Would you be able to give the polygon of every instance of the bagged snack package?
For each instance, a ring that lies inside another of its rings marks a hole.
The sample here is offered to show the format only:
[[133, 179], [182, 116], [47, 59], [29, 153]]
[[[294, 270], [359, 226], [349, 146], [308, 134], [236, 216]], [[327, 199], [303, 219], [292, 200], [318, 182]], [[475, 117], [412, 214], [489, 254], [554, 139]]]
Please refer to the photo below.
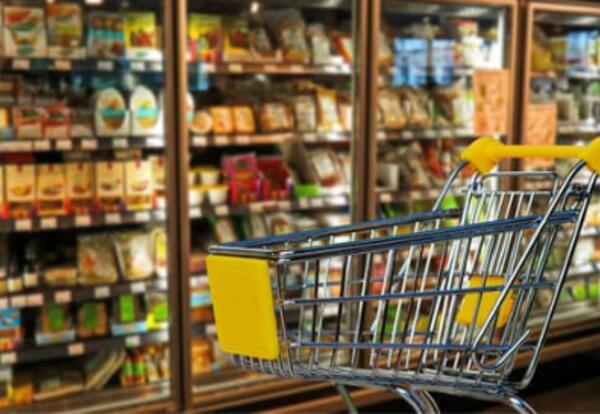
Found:
[[68, 304], [47, 304], [40, 309], [37, 320], [35, 336], [36, 345], [46, 345], [60, 343], [71, 342], [75, 340], [75, 332], [73, 328], [73, 322]]
[[401, 129], [406, 126], [407, 120], [401, 104], [399, 95], [390, 89], [379, 90], [378, 99], [378, 106], [382, 115], [383, 127], [386, 129]]
[[78, 237], [77, 254], [79, 281], [80, 285], [97, 285], [115, 283], [118, 277], [114, 251], [114, 242], [110, 236], [102, 234], [96, 235], [82, 235]]
[[43, 124], [43, 134], [44, 138], [53, 139], [66, 139], [70, 138], [71, 117], [69, 108], [63, 103], [58, 103], [46, 106], [44, 109], [45, 113], [45, 118]]
[[125, 100], [120, 92], [114, 88], [108, 88], [100, 91], [95, 94], [93, 100], [95, 125], [96, 133], [99, 137], [103, 137], [126, 136], [130, 134], [130, 115]]
[[312, 63], [318, 65], [322, 65], [331, 63], [331, 48], [330, 41], [325, 31], [324, 24], [317, 23], [311, 24], [307, 27], [307, 36], [309, 40], [312, 53]]
[[341, 131], [341, 126], [337, 109], [337, 95], [335, 90], [322, 88], [318, 88], [316, 94], [317, 99], [318, 129], [321, 132], [337, 132]]
[[234, 127], [236, 133], [245, 134], [252, 134], [256, 132], [256, 126], [254, 118], [254, 114], [251, 107], [245, 105], [241, 106], [233, 106], [231, 110], [232, 112]]
[[83, 46], [83, 17], [81, 7], [75, 3], [62, 3], [58, 4], [52, 3], [46, 6], [48, 38], [48, 45], [49, 49], [48, 54], [50, 58], [63, 59], [81, 59], [85, 58], [85, 49]]
[[151, 12], [125, 12], [125, 34], [126, 54], [128, 59], [151, 60], [162, 60], [162, 54], [158, 46], [157, 26], [155, 13]]
[[89, 162], [74, 162], [66, 164], [67, 199], [70, 206], [69, 210], [78, 215], [83, 215], [90, 214], [93, 208], [94, 194], [94, 165]]
[[472, 93], [466, 89], [466, 85], [462, 81], [458, 81], [450, 86], [439, 86], [434, 91], [434, 111], [437, 116], [435, 120], [437, 126], [444, 127], [450, 126], [459, 127], [467, 127], [472, 126], [472, 121], [474, 116], [473, 111], [473, 104]]
[[167, 237], [165, 229], [161, 227], [154, 229], [151, 234], [152, 240], [153, 252], [153, 256], [154, 270], [158, 277], [163, 278], [167, 278], [168, 268], [168, 261], [167, 253], [168, 255], [167, 244]]
[[233, 117], [231, 107], [227, 106], [219, 106], [210, 108], [210, 113], [212, 118], [213, 124], [213, 132], [216, 134], [229, 134], [233, 133], [234, 129]]
[[35, 178], [35, 166], [32, 164], [10, 164], [5, 167], [6, 179], [6, 201], [10, 216], [14, 218], [24, 218], [31, 217], [34, 210], [35, 194], [36, 187]]
[[248, 21], [242, 18], [236, 17], [224, 19], [224, 41], [223, 60], [226, 62], [243, 62], [251, 60], [250, 45], [250, 36], [249, 32]]
[[187, 29], [189, 61], [194, 62], [209, 62], [216, 63], [222, 60], [222, 42], [223, 35], [221, 17], [217, 15], [213, 15], [194, 13], [188, 14], [188, 25]]
[[269, 103], [261, 104], [260, 111], [259, 121], [262, 132], [271, 132], [288, 131], [293, 128], [293, 121], [291, 112], [288, 106], [280, 102], [271, 102]]
[[31, 106], [22, 106], [13, 108], [13, 118], [15, 133], [17, 138], [35, 139], [43, 137], [43, 128], [46, 117], [46, 113], [43, 108]]
[[403, 103], [403, 107], [407, 118], [407, 124], [412, 127], [419, 128], [430, 128], [432, 125], [432, 118], [429, 112], [429, 99], [425, 91], [418, 89], [406, 87], [403, 87], [398, 90]]
[[6, 308], [0, 310], [0, 351], [7, 351], [19, 349], [23, 345], [24, 328], [21, 317], [21, 310], [14, 308]]
[[125, 335], [147, 332], [146, 311], [143, 301], [143, 295], [125, 294], [117, 297], [113, 298], [112, 302], [111, 323], [111, 331], [113, 335]]
[[40, 8], [16, 6], [5, 6], [3, 12], [4, 40], [4, 55], [8, 57], [37, 58], [42, 58], [47, 56], [47, 44], [44, 9]]
[[95, 173], [96, 181], [95, 193], [97, 208], [103, 212], [110, 212], [121, 211], [125, 197], [125, 182], [124, 163], [116, 161], [103, 161], [95, 163]]
[[296, 129], [301, 132], [314, 132], [317, 128], [317, 113], [314, 96], [310, 95], [302, 95], [294, 97], [294, 112], [296, 123]]
[[129, 108], [131, 112], [132, 135], [137, 136], [160, 135], [164, 134], [164, 114], [162, 110], [159, 106], [157, 98], [151, 90], [144, 86], [136, 86], [131, 95], [129, 103]]
[[88, 55], [92, 57], [110, 59], [118, 59], [125, 56], [125, 19], [122, 14], [101, 12], [89, 12], [87, 15], [87, 43]]
[[308, 153], [308, 160], [311, 171], [317, 183], [323, 187], [332, 187], [337, 186], [343, 183], [343, 177], [335, 154], [330, 150], [316, 150]]
[[153, 185], [152, 166], [149, 160], [131, 160], [125, 162], [125, 203], [127, 210], [133, 211], [136, 210], [148, 210], [152, 208], [154, 203], [154, 194]]
[[169, 314], [168, 297], [166, 292], [158, 292], [148, 292], [146, 295], [146, 301], [148, 312], [148, 330], [159, 330], [167, 328], [169, 320]]
[[252, 60], [262, 62], [279, 62], [282, 60], [281, 51], [275, 48], [267, 31], [262, 25], [251, 29], [249, 33], [249, 38]]
[[36, 194], [37, 201], [36, 210], [38, 216], [58, 216], [67, 214], [67, 185], [64, 164], [38, 164], [36, 168], [37, 177], [36, 182], [37, 187]]
[[83, 339], [99, 336], [105, 336], [108, 332], [108, 316], [106, 303], [102, 302], [86, 302], [79, 304], [76, 315], [77, 321], [76, 333], [78, 338]]
[[190, 128], [192, 132], [199, 134], [209, 134], [213, 129], [213, 120], [211, 115], [208, 111], [204, 110], [199, 110], [194, 113], [190, 124]]
[[146, 279], [152, 276], [154, 272], [154, 263], [152, 251], [152, 239], [151, 234], [143, 232], [127, 232], [125, 233], [119, 233], [115, 238], [116, 251], [121, 275], [125, 280], [139, 280]]
[[308, 63], [310, 59], [310, 52], [307, 45], [305, 35], [305, 24], [300, 11], [297, 9], [282, 10], [269, 12], [266, 15], [266, 20], [275, 34], [279, 45], [282, 50], [284, 61], [295, 63]]

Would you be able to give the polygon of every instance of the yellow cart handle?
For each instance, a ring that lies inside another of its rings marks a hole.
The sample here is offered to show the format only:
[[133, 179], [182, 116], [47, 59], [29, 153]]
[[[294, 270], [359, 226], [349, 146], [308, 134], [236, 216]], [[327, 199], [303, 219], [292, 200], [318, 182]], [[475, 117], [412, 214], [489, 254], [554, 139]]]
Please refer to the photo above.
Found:
[[597, 138], [588, 145], [584, 147], [580, 146], [566, 146], [562, 145], [548, 146], [522, 145], [506, 145], [499, 141], [491, 137], [482, 137], [473, 142], [467, 149], [462, 152], [461, 159], [470, 163], [479, 172], [483, 174], [489, 172], [503, 159], [516, 158], [544, 158], [567, 159], [579, 159], [585, 161], [589, 169], [600, 174], [600, 138]]

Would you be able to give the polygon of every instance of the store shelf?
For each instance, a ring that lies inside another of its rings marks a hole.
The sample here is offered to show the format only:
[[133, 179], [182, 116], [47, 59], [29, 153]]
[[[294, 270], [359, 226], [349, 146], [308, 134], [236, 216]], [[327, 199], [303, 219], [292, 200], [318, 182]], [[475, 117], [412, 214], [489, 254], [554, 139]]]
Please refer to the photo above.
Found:
[[136, 224], [151, 222], [160, 222], [165, 220], [166, 214], [166, 210], [145, 210], [143, 211], [106, 213], [83, 215], [27, 218], [21, 219], [12, 219], [0, 220], [0, 233], [43, 231], [62, 229], [82, 228]]
[[[395, 203], [416, 201], [423, 200], [435, 200], [439, 197], [441, 189], [439, 188], [434, 188], [432, 189], [397, 191], [382, 190], [378, 192], [378, 199], [380, 203]], [[457, 184], [449, 193], [451, 195], [458, 196], [462, 194], [461, 189], [463, 187]]]
[[302, 142], [306, 144], [350, 143], [351, 133], [347, 132], [315, 133], [287, 132], [280, 133], [260, 134], [243, 134], [221, 135], [194, 135], [191, 139], [191, 146], [196, 148], [213, 147], [241, 146], [262, 145], [272, 145], [295, 141]]
[[110, 137], [108, 138], [79, 138], [57, 139], [20, 139], [0, 140], [0, 153], [44, 152], [49, 152], [53, 151], [58, 152], [85, 151], [135, 149], [163, 149], [165, 145], [164, 137]]
[[[39, 289], [33, 291], [12, 293], [0, 296], [0, 309], [9, 307], [16, 308], [25, 308], [40, 307], [46, 304], [55, 303], [63, 303], [80, 302], [103, 299], [125, 294], [139, 294], [149, 291], [165, 291], [169, 288], [167, 279], [154, 279], [145, 281], [127, 282], [96, 286], [81, 286]], [[43, 281], [43, 275], [38, 275], [38, 281]]]
[[190, 73], [201, 73], [222, 75], [249, 74], [291, 75], [295, 76], [304, 75], [337, 75], [350, 76], [352, 72], [351, 66], [344, 63], [335, 63], [324, 65], [291, 64], [285, 63], [268, 63], [246, 62], [238, 63], [189, 63]]
[[46, 361], [52, 360], [58, 358], [65, 358], [74, 357], [98, 351], [123, 347], [130, 348], [167, 342], [169, 338], [168, 330], [123, 336], [92, 339], [62, 344], [41, 346], [33, 346], [19, 350], [0, 353], [0, 366]]
[[334, 195], [332, 196], [306, 197], [293, 200], [274, 200], [260, 201], [247, 204], [233, 205], [224, 205], [201, 207], [192, 207], [190, 210], [190, 218], [196, 219], [213, 216], [223, 216], [253, 214], [269, 212], [281, 212], [290, 211], [313, 210], [335, 208], [341, 208], [349, 205], [349, 200], [347, 195]]
[[396, 131], [377, 131], [377, 139], [381, 141], [407, 141], [437, 139], [447, 138], [458, 139], [473, 139], [475, 136], [474, 130], [467, 128], [434, 128], [430, 129], [408, 129]]
[[584, 80], [600, 80], [600, 70], [571, 70], [559, 71], [552, 70], [548, 71], [531, 71], [531, 78], [544, 79], [548, 79], [553, 80], [561, 78]]
[[[445, 66], [447, 67], [439, 66], [440, 67], [432, 66], [413, 68], [416, 69], [421, 70], [425, 73], [430, 76], [437, 74], [450, 74], [455, 77], [472, 77], [475, 71], [477, 69], [473, 67], [461, 66]], [[397, 74], [400, 70], [397, 66], [393, 66], [389, 68], [389, 74], [393, 76]]]
[[152, 61], [121, 59], [117, 60], [92, 58], [86, 59], [67, 60], [63, 59], [33, 58], [0, 58], [0, 68], [4, 71], [46, 72], [106, 72], [110, 73], [116, 71], [146, 72], [155, 73], [162, 73], [164, 69], [163, 61]]

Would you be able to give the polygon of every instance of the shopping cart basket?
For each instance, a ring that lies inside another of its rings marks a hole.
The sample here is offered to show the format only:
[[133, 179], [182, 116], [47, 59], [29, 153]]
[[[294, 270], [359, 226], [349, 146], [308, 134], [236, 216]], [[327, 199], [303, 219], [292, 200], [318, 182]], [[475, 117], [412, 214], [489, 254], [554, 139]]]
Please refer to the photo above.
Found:
[[[462, 162], [448, 179], [432, 212], [227, 244], [211, 247], [207, 265], [219, 341], [222, 350], [233, 355], [234, 362], [244, 368], [279, 376], [330, 381], [336, 384], [351, 410], [355, 411], [345, 384], [394, 390], [418, 412], [434, 412], [438, 409], [428, 390], [504, 402], [522, 413], [534, 410], [515, 394], [531, 381], [579, 237], [600, 166], [600, 138], [586, 147], [507, 146], [492, 138], [479, 138], [462, 153]], [[490, 172], [500, 160], [515, 157], [577, 158], [577, 162], [564, 177], [549, 172]], [[463, 188], [461, 208], [444, 209], [440, 207], [464, 175], [467, 164], [476, 170]], [[515, 190], [515, 180], [521, 180], [521, 190]], [[517, 362], [526, 369], [514, 371]]]

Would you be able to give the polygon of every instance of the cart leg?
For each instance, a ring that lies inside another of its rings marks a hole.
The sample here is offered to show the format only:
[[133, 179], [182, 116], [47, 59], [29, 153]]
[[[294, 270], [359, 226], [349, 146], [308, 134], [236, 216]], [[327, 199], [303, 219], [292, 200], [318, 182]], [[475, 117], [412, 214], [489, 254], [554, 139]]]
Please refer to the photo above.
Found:
[[348, 413], [351, 414], [358, 414], [358, 412], [357, 408], [353, 402], [350, 394], [345, 386], [341, 384], [335, 384], [335, 387], [342, 397], [348, 409]]
[[438, 414], [440, 411], [432, 396], [427, 392], [409, 388], [397, 387], [392, 390], [396, 393], [408, 403], [414, 410], [417, 414]]
[[505, 404], [514, 409], [517, 413], [522, 414], [536, 414], [536, 411], [523, 399], [515, 395], [510, 395], [501, 401]]

